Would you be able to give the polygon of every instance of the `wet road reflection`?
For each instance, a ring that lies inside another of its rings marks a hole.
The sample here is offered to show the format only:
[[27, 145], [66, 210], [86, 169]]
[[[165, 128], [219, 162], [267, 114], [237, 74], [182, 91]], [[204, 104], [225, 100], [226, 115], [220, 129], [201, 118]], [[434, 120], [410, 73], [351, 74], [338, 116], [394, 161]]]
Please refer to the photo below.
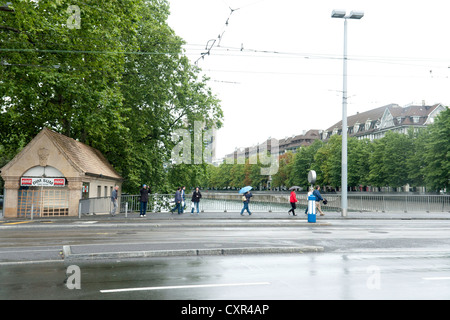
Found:
[[81, 289], [68, 289], [65, 283], [67, 267], [64, 263], [28, 265], [0, 265], [0, 299], [139, 299], [162, 300], [272, 300], [345, 299], [450, 299], [450, 252], [407, 252], [349, 253], [319, 253], [309, 254], [200, 257], [159, 258], [135, 261], [121, 261], [85, 262], [77, 264], [81, 273], [78, 278]]

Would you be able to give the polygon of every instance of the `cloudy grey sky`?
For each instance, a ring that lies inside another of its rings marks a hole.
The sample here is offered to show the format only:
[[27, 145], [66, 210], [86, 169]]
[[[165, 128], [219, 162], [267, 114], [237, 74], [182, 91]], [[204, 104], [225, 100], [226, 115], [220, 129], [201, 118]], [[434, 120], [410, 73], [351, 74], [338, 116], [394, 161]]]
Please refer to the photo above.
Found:
[[[450, 105], [450, 20], [448, 16], [450, 4], [443, 0], [413, 1], [371, 0], [332, 0], [310, 1], [288, 0], [169, 0], [171, 7], [170, 26], [187, 42], [186, 53], [211, 79], [210, 86], [221, 101], [225, 116], [224, 127], [218, 131], [216, 153], [219, 158], [239, 148], [263, 142], [270, 137], [281, 139], [311, 129], [326, 129], [342, 119], [342, 89], [344, 20], [331, 18], [332, 9], [356, 10], [364, 11], [365, 15], [361, 20], [348, 20], [348, 94], [349, 98], [348, 115], [393, 103], [403, 106], [412, 103], [439, 103]], [[204, 52], [211, 53], [201, 58]]]

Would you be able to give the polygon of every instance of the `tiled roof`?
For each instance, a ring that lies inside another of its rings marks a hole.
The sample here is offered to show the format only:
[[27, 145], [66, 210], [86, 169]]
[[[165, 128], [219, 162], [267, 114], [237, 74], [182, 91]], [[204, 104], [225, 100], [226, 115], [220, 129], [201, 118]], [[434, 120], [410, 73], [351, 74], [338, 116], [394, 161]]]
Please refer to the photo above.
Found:
[[[357, 113], [356, 115], [348, 116], [347, 119], [347, 123], [348, 127], [353, 127], [357, 123], [361, 124], [365, 124], [368, 119], [373, 120], [371, 121], [377, 120], [381, 120], [381, 119], [387, 107], [390, 111], [398, 109], [402, 109], [401, 107], [395, 104], [388, 105], [373, 109], [365, 112]], [[326, 130], [326, 132], [332, 131], [336, 128], [341, 129], [342, 127], [342, 120], [337, 123]]]
[[[369, 121], [371, 124], [369, 130], [361, 130], [366, 132], [376, 130], [375, 126], [377, 122], [381, 122], [383, 116], [387, 109], [393, 117], [393, 122], [394, 126], [407, 125], [423, 125], [427, 121], [428, 117], [440, 104], [436, 104], [431, 106], [419, 105], [412, 105], [404, 107], [401, 107], [396, 104], [392, 104], [377, 108], [371, 110], [347, 117], [347, 124], [350, 129], [359, 123], [361, 129], [364, 129], [364, 125]], [[342, 128], [342, 120], [337, 123], [325, 131], [326, 133], [333, 132], [336, 128], [340, 132]], [[413, 117], [419, 117], [417, 122], [414, 121]], [[359, 129], [357, 134], [363, 134]]]
[[86, 174], [101, 175], [105, 177], [109, 177], [115, 179], [122, 179], [121, 177], [114, 169], [101, 152], [87, 145], [68, 137], [46, 128], [43, 128], [42, 133], [47, 135], [63, 153], [71, 161], [73, 165], [77, 167]]

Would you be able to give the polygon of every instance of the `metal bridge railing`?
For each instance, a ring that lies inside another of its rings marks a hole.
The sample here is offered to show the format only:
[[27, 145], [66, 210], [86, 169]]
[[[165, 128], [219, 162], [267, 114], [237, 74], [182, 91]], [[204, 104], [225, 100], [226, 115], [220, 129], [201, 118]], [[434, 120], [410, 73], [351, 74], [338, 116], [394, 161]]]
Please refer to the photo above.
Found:
[[[348, 210], [359, 212], [450, 212], [450, 195], [421, 195], [399, 194], [372, 194], [358, 193], [356, 194], [348, 194]], [[242, 195], [227, 193], [210, 193], [204, 192], [199, 205], [200, 212], [238, 212], [243, 208]], [[256, 212], [286, 212], [290, 209], [289, 194], [253, 194], [250, 204], [250, 210]], [[108, 214], [113, 206], [109, 197], [93, 198], [80, 200], [79, 214]], [[151, 194], [147, 204], [147, 212], [168, 212], [175, 206], [173, 194]], [[140, 195], [121, 195], [119, 199], [119, 212], [126, 214], [140, 212]], [[321, 206], [323, 212], [333, 212], [340, 211], [341, 205], [341, 194], [321, 194], [329, 203]], [[307, 207], [307, 194], [297, 194], [297, 208], [300, 212]], [[186, 195], [185, 211], [191, 211], [190, 194]]]

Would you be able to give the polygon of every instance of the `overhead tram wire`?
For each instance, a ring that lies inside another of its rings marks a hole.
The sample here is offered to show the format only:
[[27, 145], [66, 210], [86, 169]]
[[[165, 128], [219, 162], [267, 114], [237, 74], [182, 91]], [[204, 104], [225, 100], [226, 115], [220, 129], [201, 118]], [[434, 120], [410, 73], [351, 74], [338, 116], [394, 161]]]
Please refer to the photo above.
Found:
[[[287, 58], [320, 59], [331, 60], [342, 60], [341, 56], [337, 55], [314, 53], [286, 52], [269, 50], [247, 49], [232, 47], [218, 47], [219, 52], [216, 55], [228, 56], [251, 57], [255, 57], [255, 54], [259, 54], [259, 57], [280, 58], [280, 57]], [[161, 52], [153, 51], [120, 51], [98, 50], [75, 50], [53, 49], [9, 48], [0, 48], [0, 52], [19, 52], [42, 53], [61, 53], [84, 54], [113, 54], [136, 55], [177, 55], [182, 54], [193, 55], [196, 53], [189, 53], [193, 50], [198, 51], [201, 49], [185, 49], [185, 52], [171, 52], [165, 51]], [[438, 64], [443, 68], [447, 69], [450, 62], [448, 59], [405, 57], [361, 56], [349, 56], [348, 59], [354, 61], [387, 64], [411, 66], [427, 67], [433, 64]], [[186, 46], [200, 46], [187, 44]]]
[[[270, 55], [271, 54], [278, 57], [283, 56], [297, 58], [321, 59], [338, 60], [342, 60], [342, 55], [333, 54], [315, 53], [292, 52], [272, 50], [250, 49], [239, 47], [226, 47], [222, 46], [218, 48], [222, 53], [226, 52], [237, 53], [254, 53]], [[356, 61], [390, 63], [411, 65], [415, 64], [404, 62], [413, 62], [415, 61], [424, 63], [425, 62], [445, 63], [447, 67], [450, 62], [450, 59], [438, 58], [408, 57], [377, 56], [376, 56], [358, 56], [354, 55], [349, 57], [349, 59]], [[187, 44], [184, 46], [201, 46], [196, 44]], [[191, 51], [196, 49], [187, 49]]]
[[195, 61], [195, 65], [198, 65], [199, 60], [204, 60], [205, 57], [210, 55], [212, 50], [216, 44], [216, 48], [217, 47], [220, 47], [221, 42], [223, 39], [226, 29], [229, 25], [230, 20], [232, 16], [236, 11], [240, 10], [240, 8], [233, 9], [229, 6], [227, 5], [230, 10], [230, 13], [225, 23], [224, 27], [217, 37], [218, 38], [211, 39], [207, 41], [205, 48], [206, 51], [201, 53], [200, 57]]

